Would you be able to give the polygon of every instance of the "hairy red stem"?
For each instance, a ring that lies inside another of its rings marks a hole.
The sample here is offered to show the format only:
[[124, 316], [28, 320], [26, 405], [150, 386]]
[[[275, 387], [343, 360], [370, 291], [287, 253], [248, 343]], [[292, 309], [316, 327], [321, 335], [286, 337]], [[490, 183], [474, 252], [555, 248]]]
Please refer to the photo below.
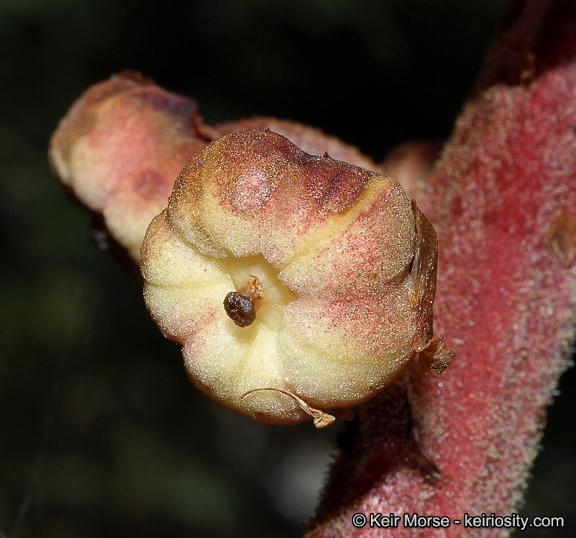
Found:
[[[361, 408], [359, 423], [334, 466], [315, 519], [310, 524], [309, 536], [499, 536], [507, 530], [495, 528], [464, 528], [464, 513], [510, 516], [521, 503], [528, 472], [537, 451], [546, 409], [561, 372], [566, 368], [574, 324], [573, 298], [576, 243], [576, 4], [569, 0], [548, 2], [512, 1], [503, 22], [497, 45], [490, 57], [485, 77], [456, 124], [455, 131], [431, 179], [429, 195], [418, 202], [438, 230], [440, 250], [437, 296], [437, 329], [443, 330], [457, 357], [441, 378], [409, 378], [405, 390], [397, 385]], [[357, 512], [451, 517], [449, 528], [405, 529], [402, 521], [393, 529], [354, 527], [351, 518]]]

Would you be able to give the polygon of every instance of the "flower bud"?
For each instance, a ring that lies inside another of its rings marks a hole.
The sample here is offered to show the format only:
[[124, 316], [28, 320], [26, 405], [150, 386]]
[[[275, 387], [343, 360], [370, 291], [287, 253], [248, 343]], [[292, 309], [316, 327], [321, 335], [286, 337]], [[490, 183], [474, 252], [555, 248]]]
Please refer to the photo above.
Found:
[[[149, 226], [141, 253], [146, 305], [165, 336], [181, 344], [187, 372], [196, 386], [215, 400], [263, 423], [290, 424], [313, 418], [318, 426], [327, 425], [325, 409], [347, 408], [367, 400], [395, 380], [419, 352], [443, 347], [427, 345], [432, 338], [432, 307], [435, 289], [437, 247], [434, 229], [394, 179], [328, 157], [307, 154], [284, 137], [268, 130], [252, 130], [226, 135], [197, 152], [184, 167], [175, 184], [167, 207]], [[426, 363], [439, 373], [433, 352]]]

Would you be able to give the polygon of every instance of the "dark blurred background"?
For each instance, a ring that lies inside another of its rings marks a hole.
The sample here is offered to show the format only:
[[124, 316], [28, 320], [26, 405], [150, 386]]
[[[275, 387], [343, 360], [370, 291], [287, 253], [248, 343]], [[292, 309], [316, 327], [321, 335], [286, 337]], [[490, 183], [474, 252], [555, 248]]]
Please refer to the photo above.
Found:
[[[90, 85], [126, 68], [138, 70], [168, 89], [195, 97], [209, 123], [265, 113], [321, 127], [380, 160], [392, 146], [406, 140], [447, 137], [493, 38], [506, 0], [219, 0], [166, 2], [139, 0], [1, 0], [0, 11], [0, 530], [10, 537], [192, 536], [199, 537], [298, 537], [313, 508], [331, 456], [339, 425], [319, 433], [309, 424], [290, 428], [264, 427], [216, 405], [193, 388], [184, 373], [177, 346], [164, 340], [147, 315], [138, 285], [88, 242], [90, 217], [66, 198], [49, 170], [46, 154], [49, 136], [72, 102]], [[524, 515], [564, 516], [575, 525], [575, 444], [571, 427], [576, 406], [569, 393], [576, 381], [573, 371], [563, 378], [528, 494]], [[551, 530], [523, 536], [556, 536]]]

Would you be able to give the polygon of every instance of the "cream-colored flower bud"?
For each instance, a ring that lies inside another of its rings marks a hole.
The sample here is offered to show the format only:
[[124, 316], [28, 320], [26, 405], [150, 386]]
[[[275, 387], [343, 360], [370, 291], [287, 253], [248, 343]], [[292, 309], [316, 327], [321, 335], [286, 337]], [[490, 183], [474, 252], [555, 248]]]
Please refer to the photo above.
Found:
[[326, 409], [347, 408], [371, 398], [398, 377], [417, 352], [433, 350], [427, 363], [440, 372], [452, 356], [443, 355], [440, 367], [434, 357], [442, 347], [436, 338], [432, 347], [432, 306], [435, 288], [437, 247], [433, 228], [395, 180], [325, 156], [308, 155], [279, 134], [264, 130], [238, 132], [217, 140], [198, 152], [186, 165], [177, 179], [168, 206], [149, 226], [141, 252], [146, 304], [165, 336], [181, 344], [187, 372], [196, 386], [215, 400], [263, 423], [290, 424], [313, 418], [318, 426], [326, 425]]

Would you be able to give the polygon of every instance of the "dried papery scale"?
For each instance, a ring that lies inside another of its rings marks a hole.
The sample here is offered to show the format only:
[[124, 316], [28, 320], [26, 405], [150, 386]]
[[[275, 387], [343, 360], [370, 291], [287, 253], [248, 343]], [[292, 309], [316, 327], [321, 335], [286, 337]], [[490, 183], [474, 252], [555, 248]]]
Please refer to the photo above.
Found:
[[[279, 134], [266, 130], [251, 130], [224, 136], [201, 150], [186, 164], [175, 184], [168, 206], [150, 225], [141, 252], [146, 304], [166, 337], [181, 343], [188, 375], [199, 388], [215, 400], [263, 423], [292, 424], [313, 418], [318, 428], [330, 424], [334, 416], [323, 410], [347, 408], [371, 398], [398, 377], [420, 351], [430, 351], [430, 371], [438, 373], [442, 370], [434, 363], [432, 317], [438, 246], [433, 228], [395, 180], [335, 159], [306, 153]], [[451, 356], [442, 356], [441, 364], [445, 367]]]
[[318, 428], [323, 428], [332, 424], [336, 419], [336, 417], [324, 411], [313, 408], [310, 406], [303, 400], [289, 391], [277, 388], [262, 388], [258, 389], [253, 389], [243, 394], [240, 399], [242, 399], [251, 394], [262, 391], [275, 391], [294, 399], [295, 401], [302, 410], [313, 418], [314, 425]]

